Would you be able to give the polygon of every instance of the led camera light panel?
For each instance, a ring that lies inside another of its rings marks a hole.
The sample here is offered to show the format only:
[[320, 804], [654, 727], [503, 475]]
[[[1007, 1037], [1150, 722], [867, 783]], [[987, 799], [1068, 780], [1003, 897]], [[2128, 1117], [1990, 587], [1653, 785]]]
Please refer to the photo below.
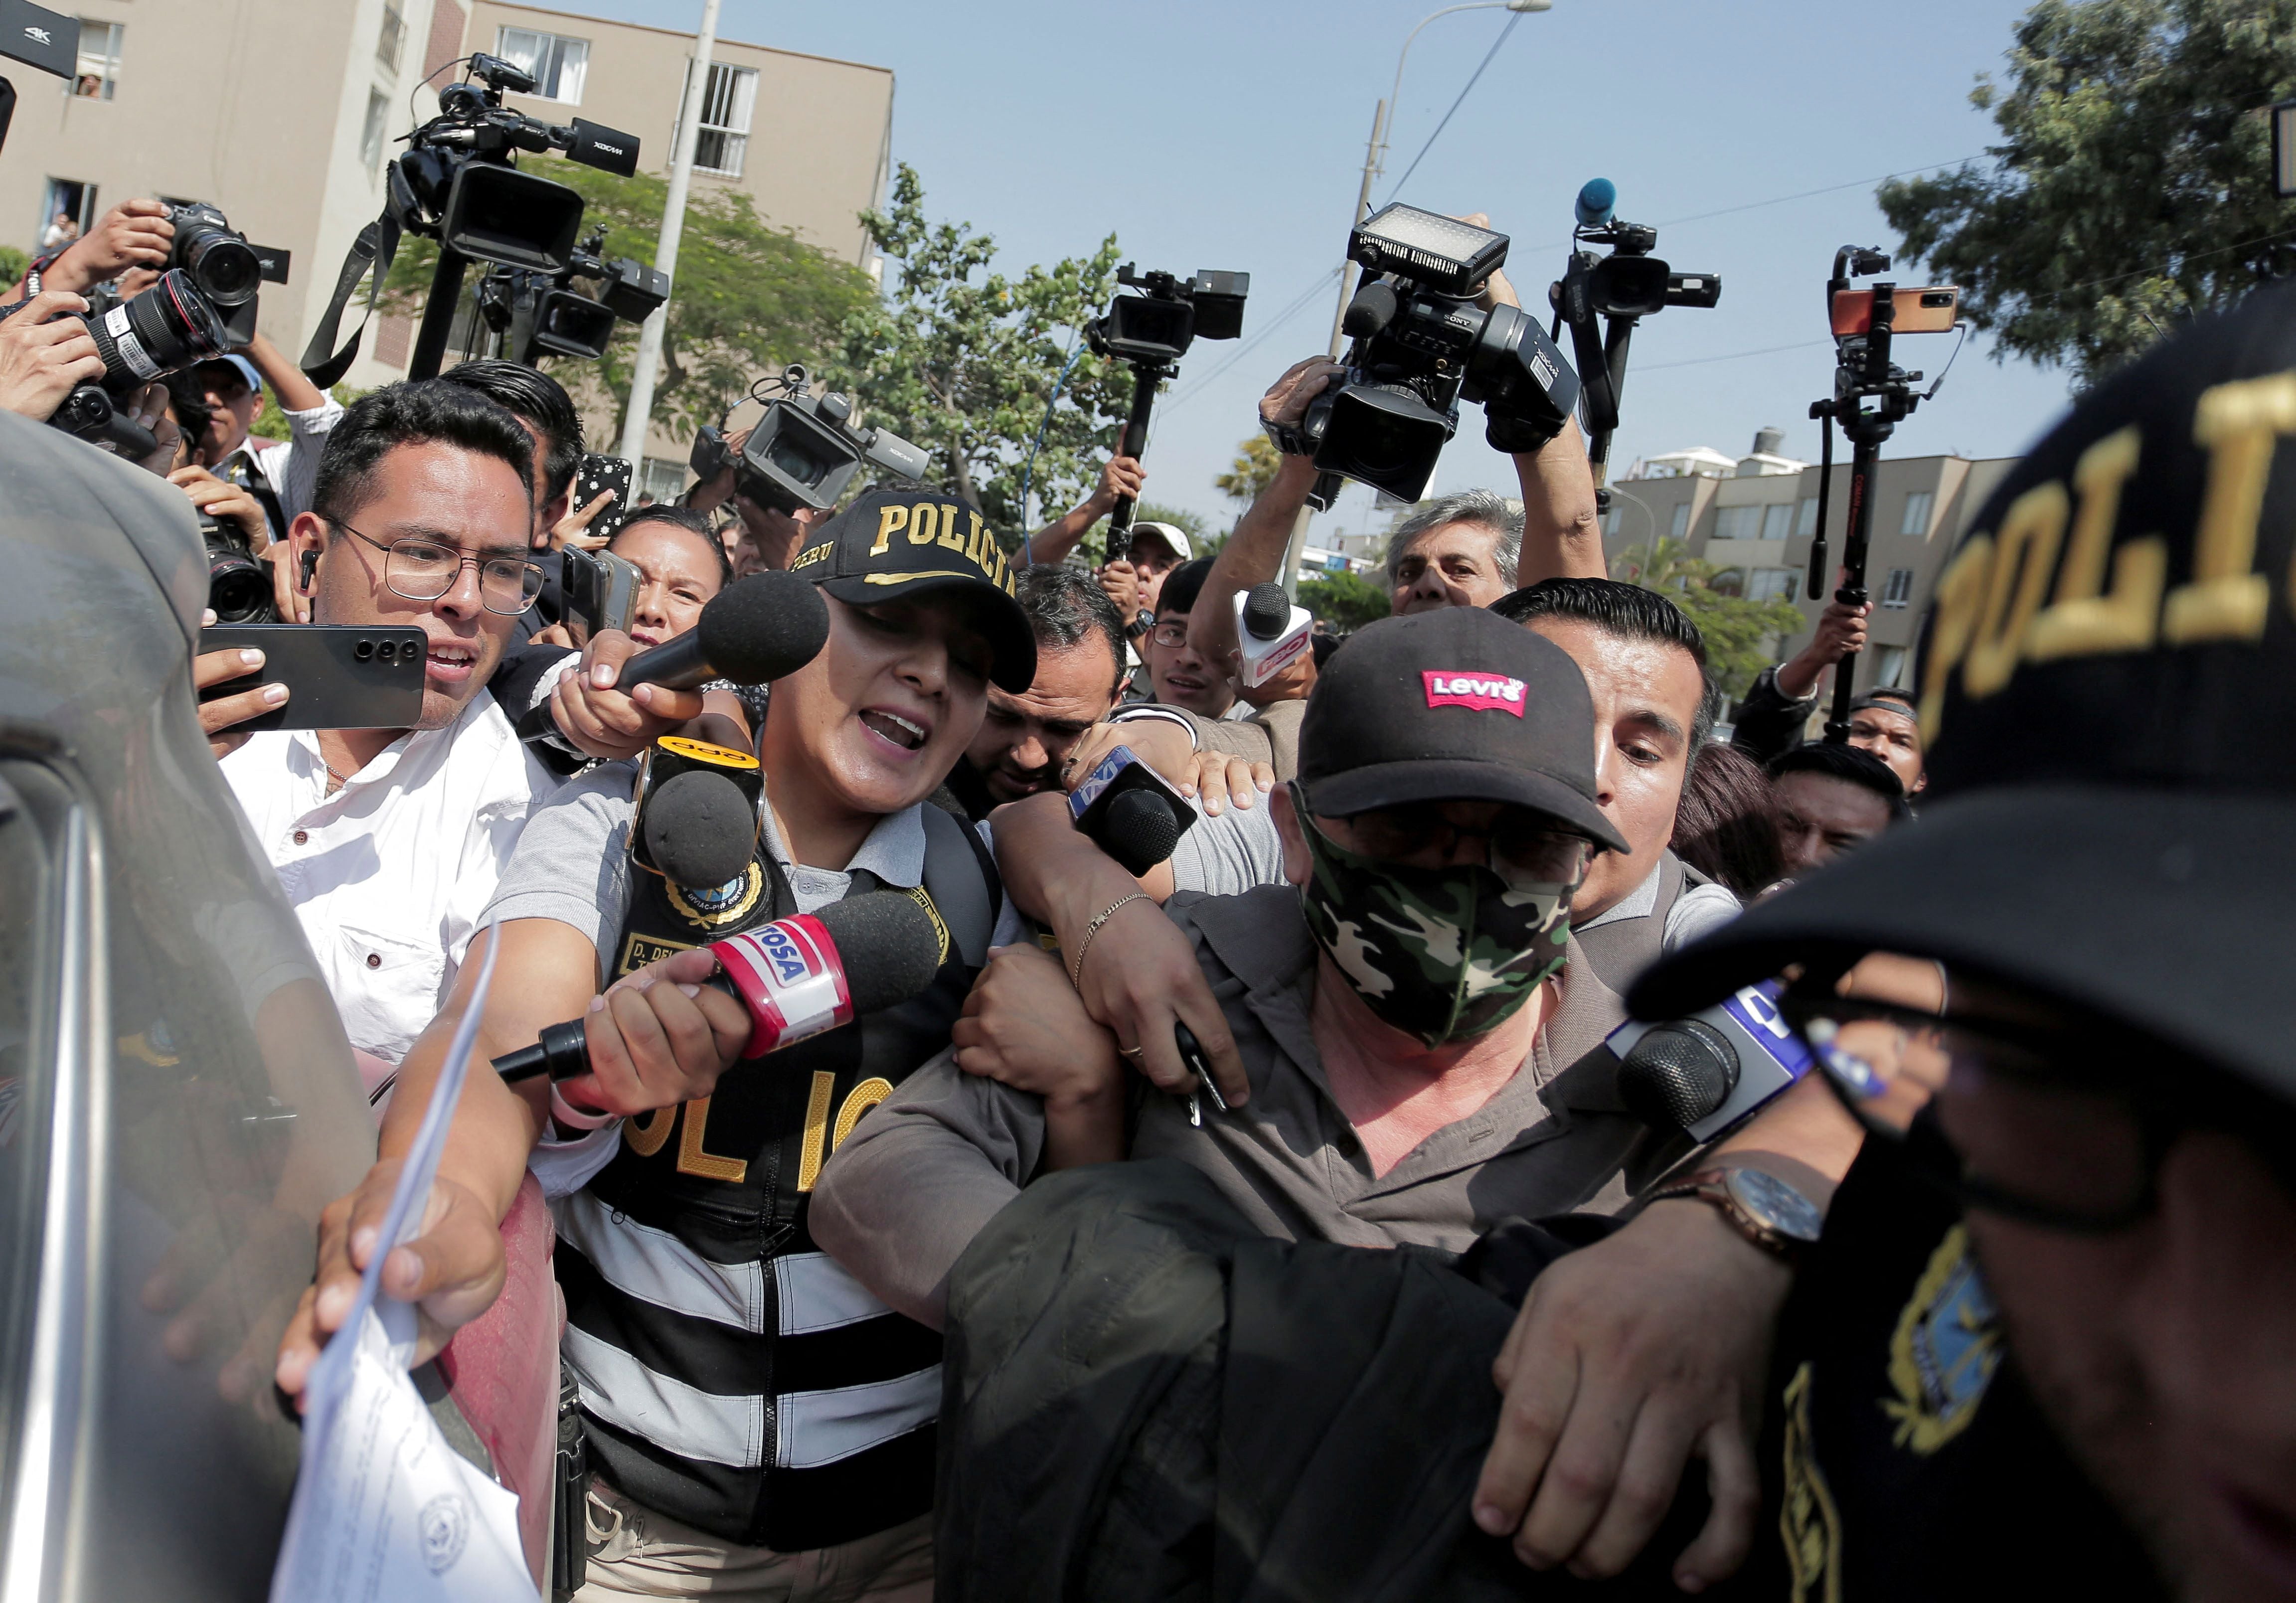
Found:
[[1391, 203], [1368, 218], [1353, 232], [1350, 255], [1374, 271], [1394, 272], [1421, 282], [1443, 293], [1464, 294], [1505, 261], [1509, 241], [1505, 235], [1400, 203]]

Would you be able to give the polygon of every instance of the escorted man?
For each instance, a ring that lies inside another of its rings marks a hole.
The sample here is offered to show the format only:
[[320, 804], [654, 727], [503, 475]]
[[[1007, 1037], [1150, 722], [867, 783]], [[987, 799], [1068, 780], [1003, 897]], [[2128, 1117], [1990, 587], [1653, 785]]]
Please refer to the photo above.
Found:
[[1806, 743], [1788, 749], [1767, 765], [1779, 806], [1781, 846], [1788, 876], [1800, 877], [1860, 846], [1908, 814], [1898, 777], [1879, 757], [1855, 746], [1827, 741]]
[[1124, 623], [1099, 585], [1084, 570], [1063, 564], [1030, 567], [1020, 572], [1013, 593], [1029, 621], [1036, 642], [1036, 673], [1028, 689], [1016, 694], [991, 684], [980, 732], [950, 776], [947, 786], [969, 818], [978, 823], [994, 807], [1058, 786], [1063, 761], [1091, 725], [1107, 716], [1117, 704], [1125, 668]]
[[[1299, 782], [1274, 797], [1289, 883], [1234, 896], [1176, 896], [1170, 922], [1133, 890], [1077, 925], [1072, 895], [1056, 920], [1067, 964], [1087, 979], [1122, 969], [1176, 922], [1218, 1002], [1172, 1001], [1214, 1065], [1228, 1110], [1218, 1111], [1175, 1053], [1170, 1015], [1134, 1041], [1093, 1024], [1052, 959], [1029, 949], [1000, 953], [945, 1055], [881, 1106], [830, 1162], [816, 1199], [816, 1238], [885, 1300], [930, 1322], [974, 1311], [949, 1395], [969, 1401], [949, 1453], [939, 1531], [963, 1561], [943, 1579], [946, 1597], [1021, 1596], [1064, 1563], [1128, 1565], [1148, 1545], [1181, 1569], [1203, 1562], [1214, 1484], [1256, 1511], [1280, 1505], [1292, 1488], [1215, 1470], [1208, 1457], [1147, 1458], [1160, 1508], [1128, 1504], [1115, 1461], [1134, 1444], [1121, 1433], [1084, 1428], [1054, 1373], [1000, 1357], [1020, 1329], [1062, 1341], [1072, 1293], [1095, 1303], [1111, 1339], [1077, 1346], [1068, 1379], [1107, 1386], [1111, 1419], [1128, 1418], [1128, 1389], [1182, 1368], [1199, 1337], [1213, 1343], [1211, 1362], [1183, 1392], [1218, 1391], [1221, 1296], [1168, 1278], [1117, 1240], [1119, 1218], [1166, 1221], [1229, 1241], [1463, 1248], [1497, 1218], [1613, 1210], [1682, 1150], [1619, 1111], [1607, 1070], [1578, 1062], [1617, 1019], [1611, 994], [1576, 962], [1568, 908], [1590, 857], [1622, 844], [1594, 797], [1592, 709], [1580, 675], [1556, 645], [1475, 609], [1371, 625], [1335, 658], [1310, 699]], [[1621, 1233], [1620, 1301], [1646, 1295], [1775, 1307], [1784, 1278], [1704, 1210], [1664, 1210]], [[1690, 1562], [1723, 1574], [1749, 1535], [1751, 1492], [1737, 1404], [1716, 1406], [1702, 1378], [1664, 1405], [1708, 1442], [1720, 1512]], [[1613, 1384], [1644, 1399], [1717, 1363], [1742, 1376], [1748, 1354], [1710, 1345], [1687, 1304], [1660, 1345], [1687, 1362], [1669, 1383], [1622, 1377], [1654, 1349], [1596, 1344], [1582, 1371], [1591, 1412], [1614, 1406]], [[1590, 1470], [1591, 1506], [1558, 1557], [1596, 1533], [1595, 1574], [1620, 1567], [1656, 1525], [1624, 1510], [1596, 1525], [1610, 1482]], [[1823, 1176], [1755, 1141], [1732, 1142], [1728, 1158], [1815, 1191]], [[1433, 1518], [1466, 1540], [1465, 1481]], [[1162, 1090], [1128, 1092], [1118, 1067], [1128, 1058]], [[1038, 1517], [1004, 1500], [1025, 1484], [1042, 1494]], [[1031, 1176], [1088, 1164], [1079, 1189]], [[1495, 1300], [1482, 1316], [1495, 1353], [1506, 1313]], [[1085, 1501], [1114, 1484], [1112, 1525]], [[1201, 1415], [1173, 1420], [1175, 1436], [1200, 1441]], [[1128, 1301], [1133, 1285], [1172, 1288], [1171, 1297]], [[1101, 1352], [1141, 1354], [1138, 1365], [1100, 1367]], [[1041, 868], [1065, 883], [1068, 859]]]
[[[2000, 485], [1944, 568], [1920, 674], [1931, 786], [1920, 827], [1890, 832], [1651, 973], [1633, 994], [1643, 1017], [1669, 1018], [1795, 965], [1784, 1005], [1871, 1133], [1804, 1268], [1783, 1329], [1764, 1467], [1777, 1511], [1748, 1596], [1896, 1599], [2173, 1596], [2188, 1603], [2296, 1596], [2296, 997], [2287, 981], [2296, 953], [2296, 625], [2284, 580], [2296, 552], [2296, 460], [2284, 438], [2296, 371], [2296, 291], [2281, 283], [2180, 330], [2092, 389]], [[1840, 995], [1833, 977], [1874, 951], [1923, 960], [1927, 997]]]
[[[545, 1024], [585, 1018], [594, 1074], [554, 1088], [471, 1077], [433, 1196], [432, 1229], [386, 1266], [388, 1289], [422, 1306], [433, 1344], [489, 1304], [504, 1275], [498, 1231], [531, 1157], [554, 1202], [568, 1369], [579, 1379], [590, 1463], [588, 1599], [636, 1596], [782, 1597], [832, 1575], [843, 1599], [928, 1598], [939, 1341], [873, 1297], [811, 1243], [808, 1205], [818, 1167], [840, 1133], [942, 1047], [993, 937], [1019, 936], [980, 838], [929, 800], [978, 733], [988, 685], [1021, 694], [1034, 675], [1034, 639], [991, 530], [967, 507], [928, 490], [870, 492], [821, 528], [792, 566], [821, 587], [832, 620], [828, 642], [812, 663], [775, 682], [757, 744], [765, 796], [750, 869], [727, 887], [699, 893], [631, 866], [632, 769], [612, 765], [570, 785], [534, 818], [485, 918], [500, 946], [476, 1050], [486, 1059], [534, 1043]], [[721, 1080], [749, 1035], [742, 1005], [699, 983], [714, 970], [704, 942], [878, 888], [924, 901], [947, 936], [933, 985], [913, 1001], [822, 1034]], [[282, 1348], [280, 1384], [297, 1390], [372, 1247], [355, 1230], [379, 1215], [472, 987], [467, 977], [413, 1051], [366, 1184], [331, 1209], [318, 1284]]]

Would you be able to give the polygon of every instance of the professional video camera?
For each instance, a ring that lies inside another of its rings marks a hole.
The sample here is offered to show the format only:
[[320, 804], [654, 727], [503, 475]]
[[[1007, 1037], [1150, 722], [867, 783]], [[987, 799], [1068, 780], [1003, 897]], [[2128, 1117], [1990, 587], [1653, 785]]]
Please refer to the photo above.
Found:
[[[594, 225], [571, 253], [566, 269], [554, 274], [494, 265], [482, 279], [477, 295], [478, 314], [488, 327], [504, 338], [504, 352], [511, 360], [531, 366], [552, 356], [595, 360], [603, 356], [618, 320], [640, 324], [668, 299], [669, 280], [660, 270], [627, 257], [606, 260], [601, 255], [608, 230], [603, 224]], [[594, 299], [570, 287], [576, 279], [597, 282], [601, 293]]]
[[1507, 454], [1535, 450], [1562, 431], [1578, 397], [1579, 382], [1558, 348], [1526, 312], [1503, 303], [1483, 312], [1474, 303], [1481, 285], [1506, 259], [1508, 235], [1393, 202], [1352, 230], [1348, 254], [1367, 274], [1343, 313], [1342, 331], [1351, 337], [1342, 379], [1313, 398], [1298, 429], [1268, 425], [1278, 448], [1292, 454], [1311, 451], [1319, 473], [1309, 504], [1328, 511], [1345, 478], [1357, 479], [1400, 500], [1415, 501], [1423, 495], [1442, 449], [1456, 432], [1460, 398], [1483, 404], [1488, 443]]
[[[1170, 379], [1194, 339], [1231, 339], [1240, 336], [1250, 274], [1202, 269], [1187, 280], [1158, 269], [1139, 275], [1129, 262], [1118, 269], [1119, 284], [1142, 292], [1114, 297], [1107, 313], [1086, 324], [1086, 343], [1097, 356], [1128, 364], [1135, 372], [1132, 406], [1114, 454], [1138, 457], [1144, 450], [1154, 396], [1160, 384]], [[1133, 498], [1121, 496], [1111, 512], [1107, 548], [1113, 554], [1122, 550], [1136, 509]]]
[[[104, 311], [73, 315], [87, 327], [106, 368], [102, 380], [77, 386], [47, 421], [54, 427], [130, 458], [146, 457], [158, 447], [155, 438], [129, 414], [125, 403], [137, 389], [166, 374], [226, 353], [232, 348], [225, 322], [183, 269], [171, 268], [146, 290]], [[18, 314], [29, 301], [0, 307], [0, 320]]]
[[[1619, 403], [1632, 333], [1639, 320], [1670, 307], [1711, 308], [1719, 303], [1720, 280], [1714, 273], [1674, 273], [1666, 261], [1650, 255], [1657, 241], [1656, 227], [1615, 220], [1616, 190], [1611, 181], [1598, 177], [1583, 185], [1575, 201], [1574, 246], [1562, 279], [1549, 287], [1558, 328], [1568, 324], [1571, 335], [1599, 507], [1607, 511], [1610, 497], [1605, 480], [1611, 439], [1619, 421]], [[1611, 255], [1600, 258], [1583, 245], [1610, 245]], [[1595, 323], [1599, 315], [1605, 325], [1599, 336]]]
[[406, 136], [408, 149], [389, 164], [385, 215], [355, 244], [342, 279], [304, 355], [305, 372], [324, 387], [338, 380], [357, 352], [357, 335], [342, 350], [331, 352], [340, 315], [367, 262], [373, 266], [370, 314], [403, 233], [435, 239], [441, 249], [409, 367], [413, 379], [437, 376], [468, 264], [478, 260], [552, 276], [571, 269], [585, 204], [578, 191], [512, 166], [517, 153], [559, 151], [572, 160], [623, 176], [635, 176], [640, 145], [638, 138], [578, 118], [567, 126], [545, 123], [502, 105], [504, 93], [530, 94], [537, 87], [534, 77], [510, 61], [481, 53], [469, 57], [468, 78], [439, 90], [439, 113]]
[[689, 458], [699, 486], [718, 478], [730, 463], [736, 468], [736, 491], [761, 506], [791, 514], [802, 507], [824, 511], [834, 507], [865, 462], [913, 481], [922, 479], [930, 460], [922, 449], [882, 428], [854, 429], [849, 398], [839, 393], [808, 394], [809, 378], [803, 365], [794, 364], [752, 385], [748, 398], [766, 403], [766, 412], [750, 431], [737, 458], [726, 445], [722, 421], [699, 430]]

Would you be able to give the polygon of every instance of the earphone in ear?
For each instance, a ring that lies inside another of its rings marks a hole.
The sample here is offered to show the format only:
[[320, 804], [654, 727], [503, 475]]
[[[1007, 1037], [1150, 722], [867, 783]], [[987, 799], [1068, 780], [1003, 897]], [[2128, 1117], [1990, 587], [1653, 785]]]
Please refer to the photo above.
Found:
[[319, 558], [319, 552], [307, 551], [300, 558], [300, 587], [307, 594], [313, 587], [316, 569]]

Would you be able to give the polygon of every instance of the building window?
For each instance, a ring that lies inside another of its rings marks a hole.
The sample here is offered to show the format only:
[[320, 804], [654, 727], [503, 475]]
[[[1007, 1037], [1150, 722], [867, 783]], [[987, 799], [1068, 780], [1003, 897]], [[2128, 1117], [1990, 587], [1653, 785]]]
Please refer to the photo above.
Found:
[[125, 25], [81, 20], [78, 64], [70, 92], [77, 97], [113, 100], [119, 71]]
[[1748, 599], [1761, 601], [1792, 599], [1800, 576], [1793, 568], [1765, 568], [1750, 570], [1745, 593]]
[[1887, 609], [1903, 609], [1909, 606], [1914, 584], [1914, 569], [1899, 568], [1889, 570], [1881, 605]]
[[1672, 511], [1669, 530], [1669, 537], [1681, 542], [1686, 537], [1691, 509], [1689, 503], [1685, 501], [1675, 506]]
[[404, 0], [384, 0], [382, 21], [377, 46], [377, 61], [386, 72], [395, 74], [398, 66], [406, 34]]
[[1903, 688], [1901, 681], [1907, 654], [1906, 648], [1901, 646], [1883, 646], [1877, 652], [1876, 671], [1868, 689]]
[[1900, 532], [1903, 536], [1925, 536], [1928, 531], [1934, 495], [1929, 491], [1917, 491], [1909, 494], [1906, 498]]
[[651, 496], [656, 503], [673, 503], [684, 494], [688, 475], [686, 463], [676, 460], [648, 457], [644, 460], [641, 475], [633, 491], [636, 497]]
[[589, 45], [587, 40], [504, 26], [498, 32], [496, 53], [529, 73], [537, 80], [536, 97], [574, 104], [581, 103]]
[[694, 157], [695, 169], [736, 176], [742, 172], [756, 93], [757, 73], [752, 70], [712, 64], [703, 97]]
[[1713, 538], [1726, 540], [1738, 539], [1754, 540], [1761, 537], [1764, 508], [1758, 506], [1723, 507], [1718, 511]]
[[1765, 508], [1762, 537], [1767, 540], [1782, 541], [1787, 538], [1793, 516], [1793, 504], [1782, 503]]
[[94, 183], [53, 177], [46, 180], [37, 235], [41, 251], [54, 249], [84, 233], [97, 217], [97, 186]]
[[1808, 538], [1816, 533], [1817, 501], [1814, 496], [1800, 500], [1798, 505], [1794, 532], [1797, 536]]
[[366, 109], [360, 149], [362, 163], [372, 176], [380, 171], [387, 142], [387, 128], [390, 105], [390, 98], [379, 89], [371, 88]]

